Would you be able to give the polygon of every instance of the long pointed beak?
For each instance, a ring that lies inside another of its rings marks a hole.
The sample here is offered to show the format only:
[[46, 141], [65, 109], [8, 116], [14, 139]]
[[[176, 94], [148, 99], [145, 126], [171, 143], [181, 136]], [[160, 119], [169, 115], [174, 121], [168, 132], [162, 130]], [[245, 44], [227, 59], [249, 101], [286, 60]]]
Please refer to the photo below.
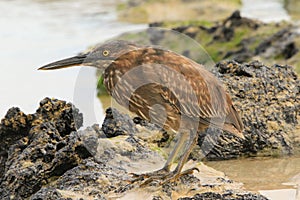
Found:
[[87, 54], [81, 54], [83, 55], [79, 55], [72, 57], [64, 59], [50, 63], [39, 68], [37, 69], [40, 70], [51, 70], [65, 68], [76, 66], [82, 65], [84, 62], [87, 56]]

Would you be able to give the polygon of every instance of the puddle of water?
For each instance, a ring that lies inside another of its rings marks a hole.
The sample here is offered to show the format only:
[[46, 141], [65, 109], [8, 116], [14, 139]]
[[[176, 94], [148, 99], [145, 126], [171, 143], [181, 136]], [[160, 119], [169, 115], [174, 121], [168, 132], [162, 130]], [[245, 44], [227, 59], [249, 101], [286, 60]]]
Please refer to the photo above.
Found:
[[[224, 161], [216, 161], [206, 162], [207, 165], [225, 173], [228, 177], [236, 181], [244, 183], [244, 187], [248, 190], [258, 192], [258, 191], [267, 196], [271, 199], [289, 199], [291, 200], [296, 199], [296, 195], [297, 191], [300, 192], [300, 188], [298, 188], [300, 185], [300, 156], [293, 156], [295, 157], [273, 158], [253, 158], [243, 159]], [[280, 198], [284, 196], [285, 198]]]
[[290, 17], [284, 7], [284, 0], [242, 0], [242, 2], [241, 15], [245, 17], [256, 19], [268, 23], [268, 22], [272, 22], [289, 21]]
[[102, 0], [88, 0], [84, 1], [76, 0], [72, 1], [66, 0], [61, 1], [21, 0], [10, 1], [0, 0], [0, 41], [2, 50], [0, 56], [1, 63], [0, 84], [0, 93], [2, 98], [0, 98], [0, 119], [4, 116], [7, 110], [13, 106], [19, 107], [26, 113], [32, 113], [37, 109], [39, 101], [48, 96], [72, 102], [84, 113], [85, 125], [90, 125], [96, 122], [100, 123], [103, 119], [103, 112], [101, 104], [95, 94], [97, 78], [95, 75], [95, 69], [91, 68], [82, 69], [80, 68], [71, 68], [63, 70], [47, 71], [37, 71], [38, 67], [49, 62], [74, 55], [90, 46], [120, 34], [121, 33], [146, 27], [146, 25], [134, 25], [118, 22], [116, 14], [114, 10], [117, 0], [110, 1]]
[[265, 190], [259, 191], [261, 194], [268, 198], [272, 200], [299, 200], [300, 198], [300, 196], [297, 196], [297, 190], [295, 189], [283, 189], [279, 190]]

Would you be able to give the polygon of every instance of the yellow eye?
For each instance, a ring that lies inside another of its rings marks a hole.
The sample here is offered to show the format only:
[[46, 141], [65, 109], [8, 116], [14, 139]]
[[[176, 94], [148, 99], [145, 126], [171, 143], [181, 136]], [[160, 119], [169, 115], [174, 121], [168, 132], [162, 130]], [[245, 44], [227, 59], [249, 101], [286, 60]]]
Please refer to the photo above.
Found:
[[102, 52], [103, 56], [108, 56], [109, 55], [109, 51], [107, 50], [105, 50]]

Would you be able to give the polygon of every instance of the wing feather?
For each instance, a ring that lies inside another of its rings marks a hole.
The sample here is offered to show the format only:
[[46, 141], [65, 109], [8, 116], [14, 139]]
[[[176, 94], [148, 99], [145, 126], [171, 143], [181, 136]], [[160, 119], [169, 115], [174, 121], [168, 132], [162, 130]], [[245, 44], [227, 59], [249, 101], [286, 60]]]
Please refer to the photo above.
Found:
[[[123, 77], [135, 68], [142, 69], [135, 74], [128, 77], [124, 83], [127, 89], [122, 88], [122, 83], [118, 94], [120, 100], [115, 99], [121, 104], [124, 103], [124, 99], [130, 103], [130, 109], [145, 118], [149, 118], [148, 112], [152, 105], [156, 103], [161, 103], [171, 107], [174, 114], [186, 116], [208, 125], [212, 123], [217, 127], [222, 128], [225, 122], [228, 131], [233, 132], [234, 127], [238, 131], [243, 130], [243, 124], [228, 95], [222, 85], [215, 76], [208, 71], [201, 65], [187, 58], [170, 51], [165, 51], [160, 49], [150, 48], [137, 50], [129, 55], [124, 55], [114, 61], [108, 69], [113, 70], [118, 70], [117, 76], [123, 75]], [[110, 78], [105, 82], [109, 91], [112, 91], [116, 85], [116, 81], [123, 78]], [[128, 91], [128, 87], [134, 90], [140, 85], [144, 86], [138, 90], [138, 95], [134, 94], [135, 91]], [[134, 58], [129, 60], [130, 56]]]

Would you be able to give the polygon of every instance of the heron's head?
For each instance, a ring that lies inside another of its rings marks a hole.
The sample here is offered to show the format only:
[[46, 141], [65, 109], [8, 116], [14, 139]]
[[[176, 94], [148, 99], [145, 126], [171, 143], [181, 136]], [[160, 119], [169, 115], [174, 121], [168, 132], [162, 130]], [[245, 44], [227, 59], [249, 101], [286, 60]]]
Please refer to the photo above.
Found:
[[76, 66], [90, 66], [95, 67], [103, 71], [104, 70], [116, 59], [122, 55], [130, 51], [134, 50], [138, 48], [138, 46], [134, 44], [127, 41], [121, 40], [115, 40], [117, 41], [113, 41], [105, 43], [94, 48], [88, 52], [87, 53], [83, 53], [79, 55], [67, 58], [50, 63], [39, 68], [39, 70], [51, 70], [64, 68]]

